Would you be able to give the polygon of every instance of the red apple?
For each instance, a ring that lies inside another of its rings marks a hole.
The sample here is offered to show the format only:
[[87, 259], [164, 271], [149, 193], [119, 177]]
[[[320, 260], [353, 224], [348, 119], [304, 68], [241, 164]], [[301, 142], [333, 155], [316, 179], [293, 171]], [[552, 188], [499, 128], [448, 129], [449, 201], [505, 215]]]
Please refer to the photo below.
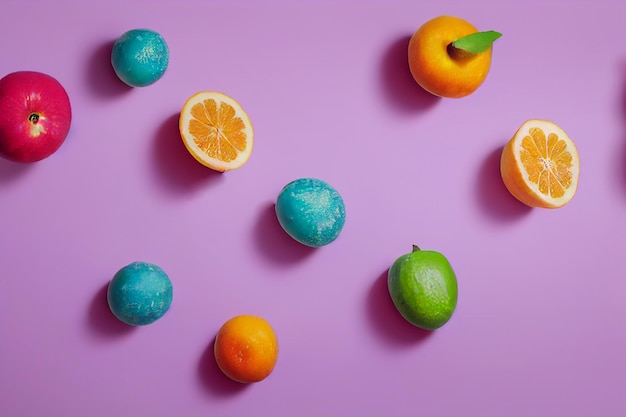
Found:
[[54, 78], [46, 74], [32, 71], [18, 71], [9, 74], [0, 79], [0, 156], [16, 162], [35, 162], [46, 158], [58, 150], [67, 137], [71, 122], [71, 108], [68, 94], [61, 84]]

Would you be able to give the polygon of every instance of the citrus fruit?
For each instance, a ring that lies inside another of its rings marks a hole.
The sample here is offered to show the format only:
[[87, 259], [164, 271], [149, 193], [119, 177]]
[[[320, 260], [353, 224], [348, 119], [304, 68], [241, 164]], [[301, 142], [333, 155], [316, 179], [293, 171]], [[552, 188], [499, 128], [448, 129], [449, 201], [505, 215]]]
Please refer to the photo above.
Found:
[[119, 37], [114, 43], [111, 55], [111, 62], [115, 72], [122, 81], [132, 87], [144, 87], [153, 84], [163, 76], [169, 64], [169, 49], [165, 40], [160, 34], [152, 30], [146, 29], [134, 29], [126, 32]]
[[503, 181], [506, 187], [513, 196], [523, 203], [531, 207], [552, 208], [559, 208], [571, 201], [577, 191], [580, 167], [579, 158], [576, 146], [567, 134], [561, 128], [551, 121], [534, 119], [526, 121], [504, 147], [501, 156], [500, 170]]
[[144, 262], [133, 262], [119, 270], [108, 285], [107, 296], [109, 306], [113, 314], [124, 323], [131, 325], [146, 325], [152, 323], [160, 318], [167, 312], [171, 305], [173, 294], [172, 284], [168, 276], [159, 266]]
[[283, 230], [295, 240], [307, 246], [318, 247], [326, 245], [334, 241], [339, 235], [345, 223], [345, 207], [344, 202], [339, 192], [325, 181], [315, 178], [300, 178], [289, 183], [282, 189], [278, 196], [275, 207], [277, 218]]
[[207, 167], [220, 172], [237, 169], [244, 165], [250, 157], [253, 147], [253, 127], [247, 114], [236, 100], [220, 92], [204, 91], [195, 94], [186, 101], [180, 114], [179, 123], [180, 134], [187, 149], [196, 160]]
[[458, 290], [456, 276], [447, 258], [439, 252], [421, 250], [415, 245], [412, 252], [404, 255], [395, 260], [388, 272], [388, 287], [390, 295], [396, 308], [405, 319], [413, 325], [426, 330], [434, 330], [441, 327], [449, 321], [457, 305]]
[[471, 52], [453, 46], [453, 43], [469, 35], [478, 34], [477, 29], [470, 23], [463, 19], [457, 17], [444, 15], [433, 18], [422, 25], [410, 38], [408, 49], [408, 61], [411, 74], [417, 83], [424, 89], [437, 96], [451, 98], [458, 98], [466, 96], [475, 91], [485, 80], [491, 67], [492, 51], [491, 43], [495, 39], [489, 34], [501, 35], [496, 32], [480, 32], [487, 37], [486, 49], [480, 47], [481, 52]]
[[214, 354], [218, 366], [225, 375], [237, 382], [246, 383], [259, 382], [270, 375], [276, 365], [279, 350], [277, 337], [271, 325], [263, 318], [252, 315], [238, 315], [225, 322], [218, 331], [214, 343]]

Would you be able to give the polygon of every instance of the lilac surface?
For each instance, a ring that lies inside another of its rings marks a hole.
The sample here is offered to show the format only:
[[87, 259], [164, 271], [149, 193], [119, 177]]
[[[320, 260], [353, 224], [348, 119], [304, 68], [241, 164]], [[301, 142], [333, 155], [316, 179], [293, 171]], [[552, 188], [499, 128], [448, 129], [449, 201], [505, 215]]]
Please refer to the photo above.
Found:
[[[75, 113], [67, 143], [51, 158], [28, 167], [0, 160], [0, 262], [0, 417], [259, 416], [536, 416], [626, 416], [626, 331], [624, 263], [626, 191], [626, 2], [620, 1], [477, 2], [355, 1], [262, 1], [20, 2], [11, 0], [1, 3], [0, 74], [33, 69], [53, 75], [67, 88]], [[490, 77], [474, 95], [458, 100], [433, 99], [410, 80], [405, 54], [409, 35], [426, 20], [441, 14], [453, 14], [470, 20], [481, 30], [499, 30]], [[578, 194], [568, 206], [554, 211], [524, 208], [506, 192], [499, 177], [498, 158], [504, 144], [527, 118], [548, 118], [563, 127], [577, 144], [582, 162]], [[177, 133], [177, 115], [187, 97], [204, 89], [223, 91], [240, 101], [255, 126], [255, 150], [245, 168], [221, 175], [203, 168], [186, 153]], [[459, 283], [459, 305], [446, 327], [429, 334], [410, 327], [393, 308], [386, 289], [386, 268], [414, 245], [443, 252], [455, 268]], [[345, 199], [347, 218], [341, 237], [328, 246], [313, 251], [290, 240], [278, 226], [272, 206], [281, 188], [294, 178], [314, 176], [332, 183]], [[242, 313], [262, 315], [274, 326], [282, 349], [274, 373], [263, 382], [245, 387], [229, 381], [216, 368], [210, 346], [216, 331], [228, 318]], [[167, 315], [149, 327], [132, 329], [118, 322], [107, 309], [105, 287], [119, 267], [137, 260], [159, 264], [174, 284], [174, 301]], [[142, 89], [131, 89], [116, 79], [109, 62], [112, 42], [127, 29], [148, 27], [162, 34], [170, 46], [170, 66], [161, 81]]]

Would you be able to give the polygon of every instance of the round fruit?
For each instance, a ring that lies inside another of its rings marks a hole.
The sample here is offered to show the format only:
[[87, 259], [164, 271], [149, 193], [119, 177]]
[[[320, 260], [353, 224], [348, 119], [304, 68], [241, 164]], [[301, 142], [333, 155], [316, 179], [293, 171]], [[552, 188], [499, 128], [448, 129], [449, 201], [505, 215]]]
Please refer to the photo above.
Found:
[[574, 143], [562, 129], [551, 121], [541, 120], [527, 120], [518, 130], [502, 150], [500, 168], [503, 181], [509, 192], [521, 202], [531, 207], [552, 208], [559, 208], [571, 201], [576, 192], [578, 183], [580, 167], [578, 152]]
[[428, 330], [434, 330], [440, 328], [450, 320], [457, 304], [458, 290], [456, 276], [448, 260], [441, 253], [434, 251], [422, 251], [415, 245], [413, 251], [398, 258], [389, 269], [388, 276], [388, 288], [395, 307], [406, 320], [416, 326]]
[[270, 324], [263, 318], [251, 315], [241, 315], [232, 318], [223, 324], [217, 333], [214, 344], [214, 354], [218, 366], [225, 375], [237, 382], [246, 383], [258, 382], [269, 376], [277, 363], [279, 349], [276, 335]]
[[131, 325], [146, 325], [152, 323], [160, 318], [167, 312], [171, 305], [173, 294], [172, 284], [166, 273], [158, 265], [142, 262], [134, 262], [120, 269], [109, 284], [107, 293], [108, 303], [113, 314], [124, 323]]
[[282, 228], [295, 240], [310, 247], [318, 247], [326, 245], [334, 241], [339, 235], [345, 223], [345, 209], [344, 202], [340, 194], [329, 184], [319, 179], [311, 178], [301, 178], [287, 184], [280, 192], [276, 202], [275, 209], [278, 220]]
[[247, 114], [236, 100], [222, 93], [209, 91], [204, 91], [195, 94], [186, 101], [181, 112], [179, 120], [179, 128], [181, 137], [188, 151], [198, 162], [207, 167], [220, 172], [237, 169], [243, 166], [248, 160], [252, 151], [254, 138], [252, 125]]
[[487, 76], [491, 65], [492, 50], [490, 43], [486, 50], [476, 53], [456, 48], [451, 44], [469, 35], [477, 33], [477, 29], [470, 23], [460, 18], [452, 16], [439, 16], [424, 23], [412, 36], [409, 42], [408, 53], [408, 62], [411, 73], [416, 82], [423, 88], [433, 94], [441, 97], [456, 98], [467, 96], [473, 92], [483, 83]]
[[49, 75], [43, 73], [31, 71], [19, 71], [11, 73], [0, 79], [0, 156], [12, 161], [29, 163], [39, 161], [46, 158], [56, 152], [64, 142], [70, 129], [72, 114], [70, 102], [67, 92], [57, 80]]
[[111, 57], [111, 62], [117, 76], [125, 83], [133, 87], [143, 87], [153, 84], [163, 76], [169, 64], [169, 50], [167, 44], [162, 36], [157, 32], [147, 29], [134, 29], [126, 32], [116, 40], [113, 46]]

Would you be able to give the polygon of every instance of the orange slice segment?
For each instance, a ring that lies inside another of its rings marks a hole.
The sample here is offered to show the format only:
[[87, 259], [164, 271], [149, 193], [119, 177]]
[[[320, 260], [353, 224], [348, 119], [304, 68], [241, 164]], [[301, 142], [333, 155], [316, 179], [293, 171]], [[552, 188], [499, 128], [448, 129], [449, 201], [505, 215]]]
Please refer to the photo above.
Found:
[[525, 122], [506, 145], [502, 151], [500, 168], [503, 181], [509, 192], [521, 202], [531, 207], [554, 208], [559, 208], [570, 202], [577, 190], [580, 167], [579, 156], [576, 146], [565, 131], [551, 121], [533, 119]]
[[194, 94], [186, 101], [180, 114], [179, 127], [181, 137], [187, 149], [196, 160], [207, 167], [220, 172], [237, 169], [244, 165], [248, 160], [251, 154], [253, 146], [253, 129], [249, 117], [236, 100], [220, 92], [205, 91]]

